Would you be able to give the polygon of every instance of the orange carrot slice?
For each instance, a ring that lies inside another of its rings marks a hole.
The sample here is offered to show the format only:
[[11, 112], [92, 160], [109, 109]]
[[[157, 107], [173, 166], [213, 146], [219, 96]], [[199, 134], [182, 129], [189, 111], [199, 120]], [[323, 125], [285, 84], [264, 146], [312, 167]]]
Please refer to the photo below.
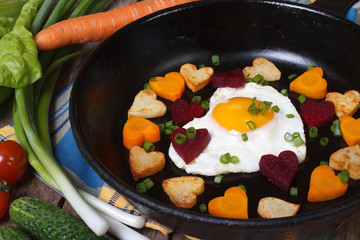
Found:
[[340, 129], [343, 137], [346, 142], [349, 146], [353, 146], [356, 144], [360, 144], [360, 117], [359, 119], [355, 119], [351, 116], [344, 115], [339, 117], [340, 123]]
[[301, 75], [294, 80], [290, 83], [290, 90], [298, 93], [310, 98], [315, 99], [320, 99], [325, 98], [325, 97], [327, 93], [327, 82], [323, 77], [323, 70], [319, 67], [314, 67], [316, 68], [312, 68]]
[[123, 142], [124, 146], [128, 149], [133, 146], [138, 146], [142, 147], [143, 144], [148, 140], [153, 143], [159, 141], [160, 139], [160, 130], [158, 126], [154, 123], [146, 119], [139, 117], [131, 115], [130, 115], [127, 121], [124, 126], [123, 131]]
[[208, 205], [208, 210], [211, 215], [219, 217], [233, 218], [242, 219], [248, 219], [248, 198], [246, 192], [242, 189], [238, 187], [232, 187], [225, 191], [224, 196], [217, 197], [211, 200]]
[[158, 96], [162, 97], [171, 101], [175, 101], [176, 99], [181, 98], [182, 95], [185, 89], [185, 81], [183, 77], [180, 73], [174, 72], [170, 72], [165, 75], [165, 77], [157, 77], [150, 79], [149, 84], [150, 82], [151, 88]]
[[330, 166], [326, 165], [322, 165], [317, 167], [313, 171], [311, 175], [310, 181], [310, 185], [307, 199], [311, 202], [317, 202], [331, 200], [339, 197], [345, 194], [349, 184], [345, 184], [340, 181], [340, 177], [335, 175], [334, 170]]

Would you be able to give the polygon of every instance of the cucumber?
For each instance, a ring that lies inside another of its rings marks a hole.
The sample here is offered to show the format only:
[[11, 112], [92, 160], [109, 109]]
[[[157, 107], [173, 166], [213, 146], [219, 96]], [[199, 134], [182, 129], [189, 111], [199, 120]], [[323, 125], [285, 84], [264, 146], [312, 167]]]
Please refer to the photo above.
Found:
[[12, 226], [7, 226], [0, 228], [0, 240], [32, 240], [32, 238], [20, 229], [16, 227]]
[[88, 240], [102, 240], [107, 238], [97, 236], [96, 234], [92, 232], [82, 220], [48, 203], [35, 198], [27, 197], [21, 197], [12, 202], [9, 209], [10, 220], [14, 223], [21, 229], [28, 233], [33, 238], [39, 240], [65, 239]]

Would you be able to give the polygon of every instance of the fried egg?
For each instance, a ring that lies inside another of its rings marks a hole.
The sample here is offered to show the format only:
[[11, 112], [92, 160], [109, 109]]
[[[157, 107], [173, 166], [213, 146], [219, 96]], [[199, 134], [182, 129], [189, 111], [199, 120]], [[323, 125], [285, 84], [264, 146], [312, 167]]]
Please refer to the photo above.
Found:
[[[176, 152], [171, 144], [169, 150], [169, 156], [176, 166], [190, 174], [196, 174], [208, 176], [213, 176], [218, 174], [235, 173], [243, 172], [248, 173], [259, 171], [259, 162], [262, 155], [271, 154], [278, 156], [283, 150], [291, 150], [297, 155], [299, 163], [305, 161], [306, 153], [305, 134], [302, 120], [296, 109], [288, 97], [284, 96], [271, 86], [261, 86], [255, 83], [245, 83], [243, 88], [218, 88], [214, 93], [210, 99], [210, 108], [206, 115], [200, 118], [196, 118], [182, 127], [186, 128], [193, 127], [196, 129], [205, 128], [209, 131], [211, 139], [208, 145], [200, 155], [190, 163], [186, 164]], [[279, 112], [274, 112], [270, 107], [266, 112], [255, 115], [250, 114], [248, 110], [252, 102], [258, 107], [259, 102], [271, 102], [273, 106], [278, 106]], [[292, 134], [298, 132], [304, 144], [296, 147], [293, 142], [285, 140], [285, 134]], [[229, 152], [231, 156], [236, 156], [241, 160], [237, 163], [230, 163], [224, 164], [220, 162], [220, 156]], [[244, 141], [242, 137], [243, 133], [247, 135], [248, 140]], [[291, 118], [287, 117], [291, 114]]]

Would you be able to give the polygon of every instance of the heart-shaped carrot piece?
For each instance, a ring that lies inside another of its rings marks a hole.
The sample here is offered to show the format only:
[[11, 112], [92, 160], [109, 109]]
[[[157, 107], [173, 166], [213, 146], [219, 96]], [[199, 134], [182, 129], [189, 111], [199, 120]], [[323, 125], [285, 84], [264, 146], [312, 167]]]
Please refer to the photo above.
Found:
[[146, 119], [137, 116], [131, 115], [130, 115], [127, 121], [124, 126], [123, 131], [123, 142], [124, 146], [128, 149], [133, 146], [141, 146], [148, 140], [153, 143], [159, 141], [160, 139], [160, 130], [157, 124], [154, 123]]
[[345, 194], [349, 184], [345, 184], [341, 181], [339, 176], [336, 176], [334, 170], [330, 166], [326, 165], [322, 165], [317, 167], [313, 171], [311, 175], [310, 181], [310, 185], [307, 199], [311, 202], [317, 202], [331, 200], [339, 197]]
[[185, 89], [185, 81], [183, 77], [180, 73], [174, 72], [169, 72], [171, 73], [167, 73], [164, 77], [157, 77], [150, 79], [149, 84], [150, 82], [151, 89], [159, 96], [168, 100], [173, 101], [181, 97]]
[[246, 192], [242, 189], [238, 187], [232, 187], [225, 191], [224, 196], [217, 197], [211, 200], [208, 205], [208, 210], [211, 215], [219, 217], [233, 218], [242, 219], [248, 219], [248, 198]]
[[341, 116], [340, 115], [339, 121], [340, 119], [340, 127], [342, 135], [344, 139], [349, 146], [353, 146], [356, 144], [360, 144], [360, 118], [358, 119], [354, 119], [353, 117], [345, 115]]
[[316, 67], [310, 69], [304, 73], [302, 74], [290, 83], [290, 90], [306, 96], [307, 97], [315, 99], [320, 99], [325, 98], [325, 97], [327, 93], [327, 83], [325, 79], [323, 77], [323, 71], [320, 67]]

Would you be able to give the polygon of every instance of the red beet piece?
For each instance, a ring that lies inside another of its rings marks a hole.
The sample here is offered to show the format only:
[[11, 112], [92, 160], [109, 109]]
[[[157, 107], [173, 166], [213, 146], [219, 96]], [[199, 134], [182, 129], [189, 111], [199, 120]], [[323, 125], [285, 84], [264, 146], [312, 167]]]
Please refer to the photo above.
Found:
[[176, 126], [182, 126], [191, 121], [195, 118], [199, 118], [203, 116], [205, 112], [205, 110], [201, 105], [201, 103], [195, 102], [190, 104], [185, 101], [185, 100], [181, 99], [177, 99], [177, 100], [173, 102], [171, 109], [172, 117], [173, 121]]
[[271, 182], [283, 190], [288, 191], [291, 183], [293, 179], [298, 168], [298, 160], [297, 156], [294, 152], [290, 151], [282, 151], [277, 158], [275, 155], [269, 154], [262, 156], [259, 163], [260, 170], [268, 179]]
[[213, 75], [211, 81], [212, 81], [212, 85], [214, 88], [229, 87], [234, 88], [238, 88], [244, 86], [245, 82], [243, 71], [239, 68], [239, 69], [232, 70], [224, 72], [217, 73]]
[[176, 134], [181, 133], [185, 135], [186, 137], [186, 129], [184, 128], [177, 128], [171, 133], [170, 138], [174, 148], [178, 155], [183, 159], [186, 164], [188, 164], [201, 154], [210, 141], [210, 135], [207, 129], [203, 128], [204, 129], [198, 129], [196, 130], [197, 134], [196, 133], [196, 138], [191, 140], [187, 139], [185, 143], [181, 144], [178, 144], [174, 141]]
[[318, 127], [328, 123], [333, 119], [335, 111], [335, 107], [333, 103], [329, 101], [322, 101], [318, 102], [312, 99], [307, 99], [300, 107], [301, 115], [305, 124], [306, 125], [308, 129], [313, 126]]

